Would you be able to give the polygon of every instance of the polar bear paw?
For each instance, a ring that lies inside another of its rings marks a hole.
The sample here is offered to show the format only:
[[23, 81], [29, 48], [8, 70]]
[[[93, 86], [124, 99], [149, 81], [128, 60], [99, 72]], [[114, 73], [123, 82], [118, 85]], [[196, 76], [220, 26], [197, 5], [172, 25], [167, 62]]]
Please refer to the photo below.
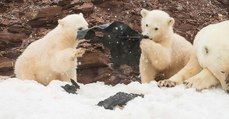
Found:
[[158, 82], [158, 87], [175, 87], [176, 86], [176, 82], [175, 81], [167, 80], [163, 80]]
[[82, 57], [86, 50], [87, 49], [82, 48], [78, 48], [77, 50], [76, 48], [75, 55], [76, 59], [78, 57]]
[[201, 91], [202, 90], [210, 87], [210, 85], [203, 84], [205, 83], [200, 80], [202, 79], [195, 78], [191, 78], [189, 79], [185, 81], [184, 81], [183, 85], [184, 84], [186, 88], [194, 88], [198, 91]]
[[186, 87], [187, 88], [191, 88], [193, 84], [193, 83], [188, 81], [184, 81], [184, 83], [183, 83]]
[[150, 47], [152, 47], [152, 41], [148, 39], [143, 39], [140, 44], [140, 48], [145, 51], [146, 50], [150, 50]]

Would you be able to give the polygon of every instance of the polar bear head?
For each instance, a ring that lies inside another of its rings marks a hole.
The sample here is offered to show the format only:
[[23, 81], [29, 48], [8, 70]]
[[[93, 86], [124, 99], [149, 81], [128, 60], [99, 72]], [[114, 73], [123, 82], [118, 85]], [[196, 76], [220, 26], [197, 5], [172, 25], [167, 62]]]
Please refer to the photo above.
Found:
[[62, 30], [63, 33], [67, 35], [67, 36], [72, 38], [76, 38], [77, 32], [77, 31], [81, 30], [86, 29], [88, 28], [88, 24], [84, 17], [82, 13], [78, 14], [74, 14], [68, 15], [62, 19], [58, 20], [58, 26], [60, 26]]
[[152, 40], [156, 41], [162, 39], [163, 36], [168, 36], [169, 33], [173, 33], [173, 25], [175, 21], [172, 17], [169, 16], [166, 12], [159, 10], [155, 10], [149, 11], [145, 9], [142, 9], [141, 12], [142, 19], [141, 22], [142, 31], [142, 35], [147, 37]]

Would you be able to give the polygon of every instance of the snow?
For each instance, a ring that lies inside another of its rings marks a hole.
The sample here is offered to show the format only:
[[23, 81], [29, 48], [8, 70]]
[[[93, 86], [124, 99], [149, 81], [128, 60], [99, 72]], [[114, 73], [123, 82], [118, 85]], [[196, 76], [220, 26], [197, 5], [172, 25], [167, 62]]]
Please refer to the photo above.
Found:
[[[153, 82], [149, 84], [141, 84], [137, 82], [134, 82], [128, 85], [121, 84], [114, 86], [107, 86], [100, 82], [84, 85], [80, 84], [81, 88], [78, 92], [78, 94], [69, 94], [60, 87], [68, 83], [67, 82], [53, 81], [46, 87], [34, 81], [13, 79], [0, 80], [0, 119], [229, 119], [229, 95], [220, 88], [216, 88], [205, 90], [198, 92], [193, 89], [187, 89], [182, 85], [172, 88], [158, 88], [156, 82]], [[98, 102], [120, 91], [131, 93], [142, 93], [146, 96], [144, 98], [138, 97], [128, 102], [126, 106], [122, 109], [118, 108], [114, 110], [107, 110], [102, 107], [96, 106]]]

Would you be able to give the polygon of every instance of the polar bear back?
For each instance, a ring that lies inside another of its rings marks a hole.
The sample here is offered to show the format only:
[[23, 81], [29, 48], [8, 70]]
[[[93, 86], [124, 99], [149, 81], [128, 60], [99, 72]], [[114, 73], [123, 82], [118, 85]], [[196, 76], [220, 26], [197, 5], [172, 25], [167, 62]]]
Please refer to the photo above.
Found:
[[199, 31], [195, 38], [194, 42], [195, 52], [197, 56], [199, 62], [201, 66], [201, 67], [209, 69], [214, 75], [214, 76], [222, 82], [224, 82], [227, 77], [227, 74], [224, 73], [229, 72], [229, 68], [228, 64], [229, 60], [229, 21], [225, 21], [223, 22], [222, 22], [210, 25], [206, 27]]

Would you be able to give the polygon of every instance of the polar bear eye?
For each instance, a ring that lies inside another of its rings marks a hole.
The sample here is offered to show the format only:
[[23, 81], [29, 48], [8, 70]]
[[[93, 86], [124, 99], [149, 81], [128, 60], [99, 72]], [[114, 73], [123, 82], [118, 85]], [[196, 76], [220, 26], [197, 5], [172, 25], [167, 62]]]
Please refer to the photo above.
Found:
[[79, 28], [77, 29], [79, 30], [83, 30], [83, 28], [81, 27]]
[[146, 27], [148, 27], [148, 24], [146, 24]]
[[157, 27], [153, 29], [156, 31], [159, 29]]

